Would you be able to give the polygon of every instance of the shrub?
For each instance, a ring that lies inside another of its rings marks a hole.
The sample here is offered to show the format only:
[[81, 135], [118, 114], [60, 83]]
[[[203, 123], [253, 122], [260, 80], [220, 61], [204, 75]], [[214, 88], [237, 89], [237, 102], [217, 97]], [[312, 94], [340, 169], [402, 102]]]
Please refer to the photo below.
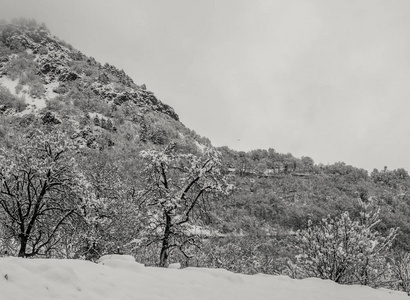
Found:
[[36, 74], [37, 72], [37, 68], [36, 64], [33, 60], [35, 56], [28, 54], [24, 55], [21, 55], [15, 58], [11, 59], [7, 65], [6, 65], [4, 70], [7, 75], [13, 80], [18, 79], [16, 78], [21, 78], [24, 73], [28, 74], [29, 73]]
[[16, 92], [18, 93], [22, 90], [25, 85], [29, 86], [29, 95], [41, 98], [45, 91], [41, 78], [38, 74], [38, 68], [36, 64], [33, 60], [34, 56], [27, 54], [13, 59], [6, 65], [5, 70], [6, 74], [13, 80], [19, 79], [19, 83], [16, 87]]
[[297, 232], [296, 246], [300, 253], [296, 257], [296, 264], [302, 277], [318, 277], [324, 279], [329, 279], [339, 283], [350, 284], [361, 284], [365, 285], [378, 286], [382, 285], [385, 277], [389, 271], [386, 256], [387, 251], [391, 246], [394, 239], [397, 233], [398, 229], [391, 229], [385, 238], [373, 228], [379, 223], [379, 210], [369, 212], [370, 204], [366, 204], [359, 200], [361, 209], [360, 220], [355, 221], [351, 219], [348, 212], [342, 213], [340, 217], [332, 218], [329, 216], [316, 225], [309, 221], [308, 228]]
[[26, 101], [25, 103], [24, 97], [15, 97], [15, 99], [13, 105], [14, 109], [18, 112], [21, 112], [25, 110], [27, 106]]
[[167, 118], [160, 114], [154, 112], [150, 112], [144, 116], [141, 120], [141, 125], [140, 140], [144, 142], [149, 141], [153, 143], [159, 145], [164, 145], [169, 143], [174, 140], [178, 140], [179, 136], [177, 129], [173, 121], [169, 118]]
[[43, 55], [49, 54], [48, 53], [48, 48], [45, 46], [40, 46], [38, 50], [38, 54]]
[[2, 110], [13, 108], [17, 111], [19, 112], [23, 111], [26, 107], [27, 105], [24, 100], [24, 98], [21, 98], [17, 97], [10, 93], [10, 92], [7, 88], [0, 86], [0, 106], [3, 106]]
[[403, 291], [410, 295], [410, 253], [402, 251], [399, 251], [393, 254], [392, 263], [392, 272], [395, 280], [392, 282], [397, 286], [392, 286], [392, 288]]
[[96, 112], [106, 116], [110, 116], [111, 111], [111, 107], [108, 103], [97, 96], [94, 93], [89, 87], [85, 88], [80, 87], [73, 83], [73, 86], [69, 87], [69, 91], [66, 95], [65, 98], [69, 99], [73, 104], [76, 107], [85, 113], [92, 112]]
[[32, 82], [30, 89], [30, 95], [34, 97], [40, 98], [44, 95], [45, 91], [43, 84], [41, 82], [35, 81], [37, 82]]
[[64, 94], [68, 92], [69, 90], [67, 86], [63, 84], [59, 84], [57, 87], [53, 88], [53, 92], [57, 93], [58, 94]]
[[62, 100], [62, 97], [60, 96], [58, 96], [52, 99], [46, 100], [46, 106], [47, 110], [49, 110], [59, 112], [63, 110], [65, 106], [65, 104]]

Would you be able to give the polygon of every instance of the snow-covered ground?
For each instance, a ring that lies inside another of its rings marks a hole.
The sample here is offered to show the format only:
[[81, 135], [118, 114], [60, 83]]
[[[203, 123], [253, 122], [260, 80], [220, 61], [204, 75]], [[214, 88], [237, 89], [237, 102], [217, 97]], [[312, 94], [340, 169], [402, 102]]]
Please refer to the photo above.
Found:
[[[16, 86], [17, 86], [19, 82], [18, 78], [17, 80], [12, 80], [9, 78], [5, 76], [1, 77], [0, 78], [0, 86], [3, 86], [7, 88], [11, 93], [12, 94], [18, 97], [22, 97], [29, 106], [30, 110], [38, 110], [43, 108], [46, 107], [45, 97], [40, 99], [31, 97], [28, 92], [28, 86], [23, 86], [22, 90], [18, 93], [16, 91]], [[51, 97], [55, 97], [56, 94], [52, 92], [53, 85], [48, 88], [48, 86], [45, 86], [47, 94], [47, 99], [51, 99]]]
[[121, 300], [125, 299], [163, 300], [167, 299], [190, 300], [221, 299], [222, 300], [239, 299], [254, 300], [262, 299], [311, 300], [351, 299], [358, 300], [391, 300], [408, 299], [407, 294], [386, 290], [378, 290], [361, 286], [349, 286], [339, 285], [330, 281], [315, 279], [294, 280], [283, 276], [257, 275], [249, 275], [235, 274], [222, 269], [213, 269], [195, 268], [179, 269], [171, 268], [165, 269], [149, 267], [136, 263], [132, 257], [115, 255], [102, 257], [99, 264], [77, 260], [0, 258], [0, 300], [23, 300], [27, 299], [44, 300], [52, 299]]

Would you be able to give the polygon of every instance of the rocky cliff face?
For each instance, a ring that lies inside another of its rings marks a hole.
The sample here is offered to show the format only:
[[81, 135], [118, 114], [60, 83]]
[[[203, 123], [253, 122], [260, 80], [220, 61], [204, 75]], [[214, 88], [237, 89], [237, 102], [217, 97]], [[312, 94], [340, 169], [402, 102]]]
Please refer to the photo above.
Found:
[[[157, 111], [165, 114], [178, 121], [178, 116], [172, 108], [158, 100], [152, 92], [146, 90], [145, 85], [137, 85], [123, 70], [119, 70], [113, 66], [108, 64], [102, 65], [93, 58], [83, 54], [51, 34], [45, 26], [26, 21], [15, 24], [6, 24], [0, 25], [0, 77], [8, 77], [14, 80], [16, 72], [27, 72], [26, 67], [28, 63], [33, 73], [29, 79], [37, 77], [43, 85], [53, 86], [53, 91], [57, 94], [63, 95], [69, 91], [68, 87], [74, 85], [81, 91], [90, 90], [102, 100], [119, 105], [129, 101], [134, 103], [146, 111]], [[38, 97], [46, 96], [46, 89], [40, 89], [44, 95], [40, 93]], [[24, 58], [24, 64], [18, 61]]]

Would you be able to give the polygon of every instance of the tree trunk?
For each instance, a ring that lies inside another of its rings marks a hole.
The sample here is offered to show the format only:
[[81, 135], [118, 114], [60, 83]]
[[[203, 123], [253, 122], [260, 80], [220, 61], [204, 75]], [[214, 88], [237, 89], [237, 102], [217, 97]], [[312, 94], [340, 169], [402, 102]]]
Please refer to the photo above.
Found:
[[18, 255], [18, 257], [22, 257], [25, 258], [26, 256], [26, 251], [27, 247], [28, 237], [26, 234], [22, 233], [21, 235], [20, 233], [20, 249]]
[[168, 263], [169, 249], [169, 240], [171, 232], [171, 216], [166, 212], [164, 212], [166, 219], [165, 229], [163, 238], [162, 242], [162, 246], [160, 254], [160, 267], [166, 267]]

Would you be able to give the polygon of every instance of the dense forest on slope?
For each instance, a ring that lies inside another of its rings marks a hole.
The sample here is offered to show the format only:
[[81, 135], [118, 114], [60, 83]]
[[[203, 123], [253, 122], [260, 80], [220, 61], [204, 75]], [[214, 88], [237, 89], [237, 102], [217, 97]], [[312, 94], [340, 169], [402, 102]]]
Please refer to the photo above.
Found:
[[409, 252], [410, 222], [410, 176], [405, 169], [366, 171], [340, 162], [329, 165], [316, 164], [311, 157], [296, 158], [289, 154], [278, 153], [273, 149], [245, 152], [232, 150], [227, 147], [214, 148], [210, 141], [184, 126], [172, 108], [159, 100], [144, 84], [138, 85], [123, 71], [87, 56], [51, 34], [45, 25], [22, 19], [0, 25], [0, 141], [1, 174], [0, 251], [9, 255], [95, 259], [104, 254], [116, 252], [133, 255], [142, 263], [162, 266], [178, 261], [185, 265], [220, 267], [243, 273], [290, 273], [297, 254], [297, 233], [307, 229], [309, 223], [318, 224], [325, 218], [337, 218], [347, 211], [352, 219], [361, 219], [361, 203], [370, 203], [375, 210], [380, 209], [380, 220], [370, 228], [386, 236], [391, 228], [400, 227], [389, 254]]

